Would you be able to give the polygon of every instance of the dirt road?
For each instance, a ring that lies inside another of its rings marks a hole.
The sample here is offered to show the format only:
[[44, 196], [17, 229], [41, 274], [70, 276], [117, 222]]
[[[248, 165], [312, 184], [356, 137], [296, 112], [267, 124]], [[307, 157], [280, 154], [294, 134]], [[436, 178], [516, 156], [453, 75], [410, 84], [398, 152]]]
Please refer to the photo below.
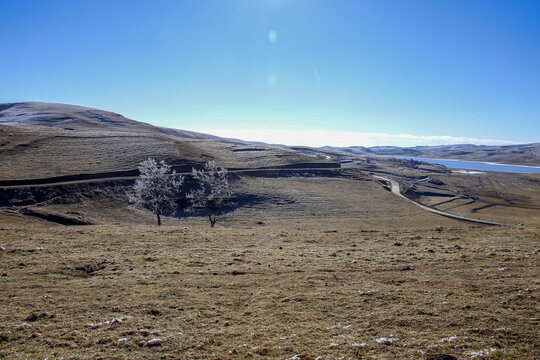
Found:
[[378, 176], [374, 175], [374, 178], [380, 179], [390, 183], [390, 189], [392, 193], [411, 202], [417, 206], [427, 211], [440, 215], [460, 220], [478, 223], [488, 225], [497, 225], [495, 226], [510, 225], [501, 223], [493, 222], [477, 219], [470, 218], [452, 214], [431, 208], [427, 206], [421, 204], [408, 198], [401, 193], [399, 183], [391, 179]]
[[[88, 174], [63, 176], [55, 178], [41, 179], [15, 180], [0, 180], [0, 190], [23, 188], [31, 188], [53, 186], [57, 186], [87, 183], [94, 183], [125, 180], [133, 180], [138, 178], [138, 175], [127, 175], [128, 174], [138, 172], [135, 170], [124, 171], [126, 175]], [[335, 167], [271, 167], [235, 169], [229, 169], [228, 173], [242, 174], [246, 174], [262, 172], [287, 172], [310, 171], [333, 171], [341, 169], [337, 163]], [[177, 175], [186, 176], [191, 176], [191, 171], [187, 172], [177, 172]], [[70, 178], [70, 180], [64, 180], [64, 178]]]

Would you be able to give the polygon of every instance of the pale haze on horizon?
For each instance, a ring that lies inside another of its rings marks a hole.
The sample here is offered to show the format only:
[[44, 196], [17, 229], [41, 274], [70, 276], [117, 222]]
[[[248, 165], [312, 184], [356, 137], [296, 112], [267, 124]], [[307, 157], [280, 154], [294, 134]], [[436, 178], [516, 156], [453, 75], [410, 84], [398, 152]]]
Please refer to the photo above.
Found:
[[507, 145], [520, 144], [519, 142], [496, 139], [487, 139], [463, 137], [441, 136], [422, 136], [407, 134], [394, 134], [321, 130], [306, 129], [302, 130], [246, 129], [218, 129], [205, 128], [193, 130], [201, 133], [205, 133], [221, 137], [273, 144], [293, 146], [307, 146], [314, 147], [333, 146], [338, 147], [361, 146], [367, 147], [378, 146], [397, 146], [401, 147], [424, 146], [447, 145], [465, 144], [488, 145]]
[[510, 1], [492, 0], [465, 1], [391, 0], [277, 0], [95, 1], [87, 2], [71, 1], [5, 0], [0, 2], [0, 40], [3, 45], [0, 60], [3, 76], [0, 86], [0, 102], [38, 101], [73, 104], [117, 112], [127, 117], [159, 126], [204, 132], [220, 136], [288, 145], [376, 146], [383, 145], [408, 146], [470, 143], [492, 145], [540, 142], [540, 2], [531, 0]]

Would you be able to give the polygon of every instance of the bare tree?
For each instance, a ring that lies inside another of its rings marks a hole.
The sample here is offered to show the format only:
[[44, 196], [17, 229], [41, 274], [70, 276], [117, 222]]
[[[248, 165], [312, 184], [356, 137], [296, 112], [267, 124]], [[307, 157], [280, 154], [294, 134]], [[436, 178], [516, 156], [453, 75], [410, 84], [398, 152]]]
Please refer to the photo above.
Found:
[[186, 197], [191, 200], [191, 208], [205, 210], [207, 213], [211, 227], [215, 227], [217, 211], [221, 209], [230, 200], [232, 193], [227, 178], [227, 169], [217, 166], [214, 161], [207, 161], [203, 170], [192, 169], [192, 175], [194, 179], [198, 180], [199, 184], [199, 188], [191, 191]]
[[178, 175], [163, 161], [157, 163], [153, 158], [149, 158], [141, 162], [138, 167], [140, 175], [136, 181], [132, 192], [127, 193], [129, 201], [138, 207], [145, 208], [156, 214], [158, 225], [161, 225], [161, 216], [164, 212], [176, 210], [176, 204], [173, 198], [175, 194], [180, 188], [183, 182], [183, 177]]

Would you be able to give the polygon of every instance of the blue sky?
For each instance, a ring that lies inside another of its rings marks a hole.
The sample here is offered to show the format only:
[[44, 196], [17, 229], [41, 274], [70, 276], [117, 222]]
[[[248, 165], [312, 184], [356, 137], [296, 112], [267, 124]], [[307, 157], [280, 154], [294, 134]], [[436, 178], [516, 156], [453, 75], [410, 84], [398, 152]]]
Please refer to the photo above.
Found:
[[39, 101], [76, 104], [114, 111], [134, 119], [158, 125], [262, 141], [310, 145], [410, 145], [469, 142], [484, 143], [539, 142], [540, 127], [540, 1], [505, 1], [299, 0], [57, 1], [0, 0], [0, 66], [2, 70], [0, 85], [0, 102]]

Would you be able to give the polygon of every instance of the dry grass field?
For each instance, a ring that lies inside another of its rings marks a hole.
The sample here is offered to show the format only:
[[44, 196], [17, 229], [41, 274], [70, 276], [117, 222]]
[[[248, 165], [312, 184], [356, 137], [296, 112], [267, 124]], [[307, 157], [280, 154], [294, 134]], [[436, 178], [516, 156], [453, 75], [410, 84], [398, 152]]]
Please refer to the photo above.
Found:
[[11, 359], [243, 359], [247, 358], [304, 359], [425, 359], [434, 354], [449, 354], [458, 358], [533, 359], [539, 355], [538, 326], [539, 270], [538, 226], [496, 227], [473, 225], [430, 214], [391, 194], [370, 178], [353, 172], [343, 177], [241, 178], [234, 183], [236, 191], [261, 198], [222, 216], [213, 230], [203, 217], [167, 218], [163, 227], [156, 227], [153, 215], [116, 200], [108, 203], [102, 198], [46, 206], [47, 211], [82, 214], [101, 225], [87, 226], [63, 226], [7, 212], [0, 216], [0, 346], [0, 357]]
[[289, 219], [270, 225], [236, 225], [225, 220], [212, 230], [203, 220], [191, 219], [178, 226], [126, 225], [105, 225], [72, 227], [13, 221], [4, 219], [0, 231], [0, 308], [0, 357], [8, 359], [242, 359], [246, 358], [305, 359], [425, 359], [434, 354], [450, 354], [457, 358], [532, 359], [539, 357], [539, 240], [537, 227], [489, 227], [465, 225], [397, 228], [390, 225], [387, 230], [369, 228], [360, 222], [328, 231], [308, 230], [321, 225], [321, 219], [303, 219], [304, 230], [296, 230], [297, 222]]
[[481, 172], [477, 174], [467, 174], [452, 171], [442, 166], [424, 163], [417, 163], [400, 160], [384, 158], [371, 158], [367, 164], [365, 158], [358, 157], [359, 161], [344, 166], [358, 168], [366, 172], [385, 176], [400, 182], [402, 191], [410, 198], [418, 202], [438, 210], [475, 219], [491, 221], [508, 224], [529, 224], [540, 225], [540, 174], [520, 174], [496, 172]]

